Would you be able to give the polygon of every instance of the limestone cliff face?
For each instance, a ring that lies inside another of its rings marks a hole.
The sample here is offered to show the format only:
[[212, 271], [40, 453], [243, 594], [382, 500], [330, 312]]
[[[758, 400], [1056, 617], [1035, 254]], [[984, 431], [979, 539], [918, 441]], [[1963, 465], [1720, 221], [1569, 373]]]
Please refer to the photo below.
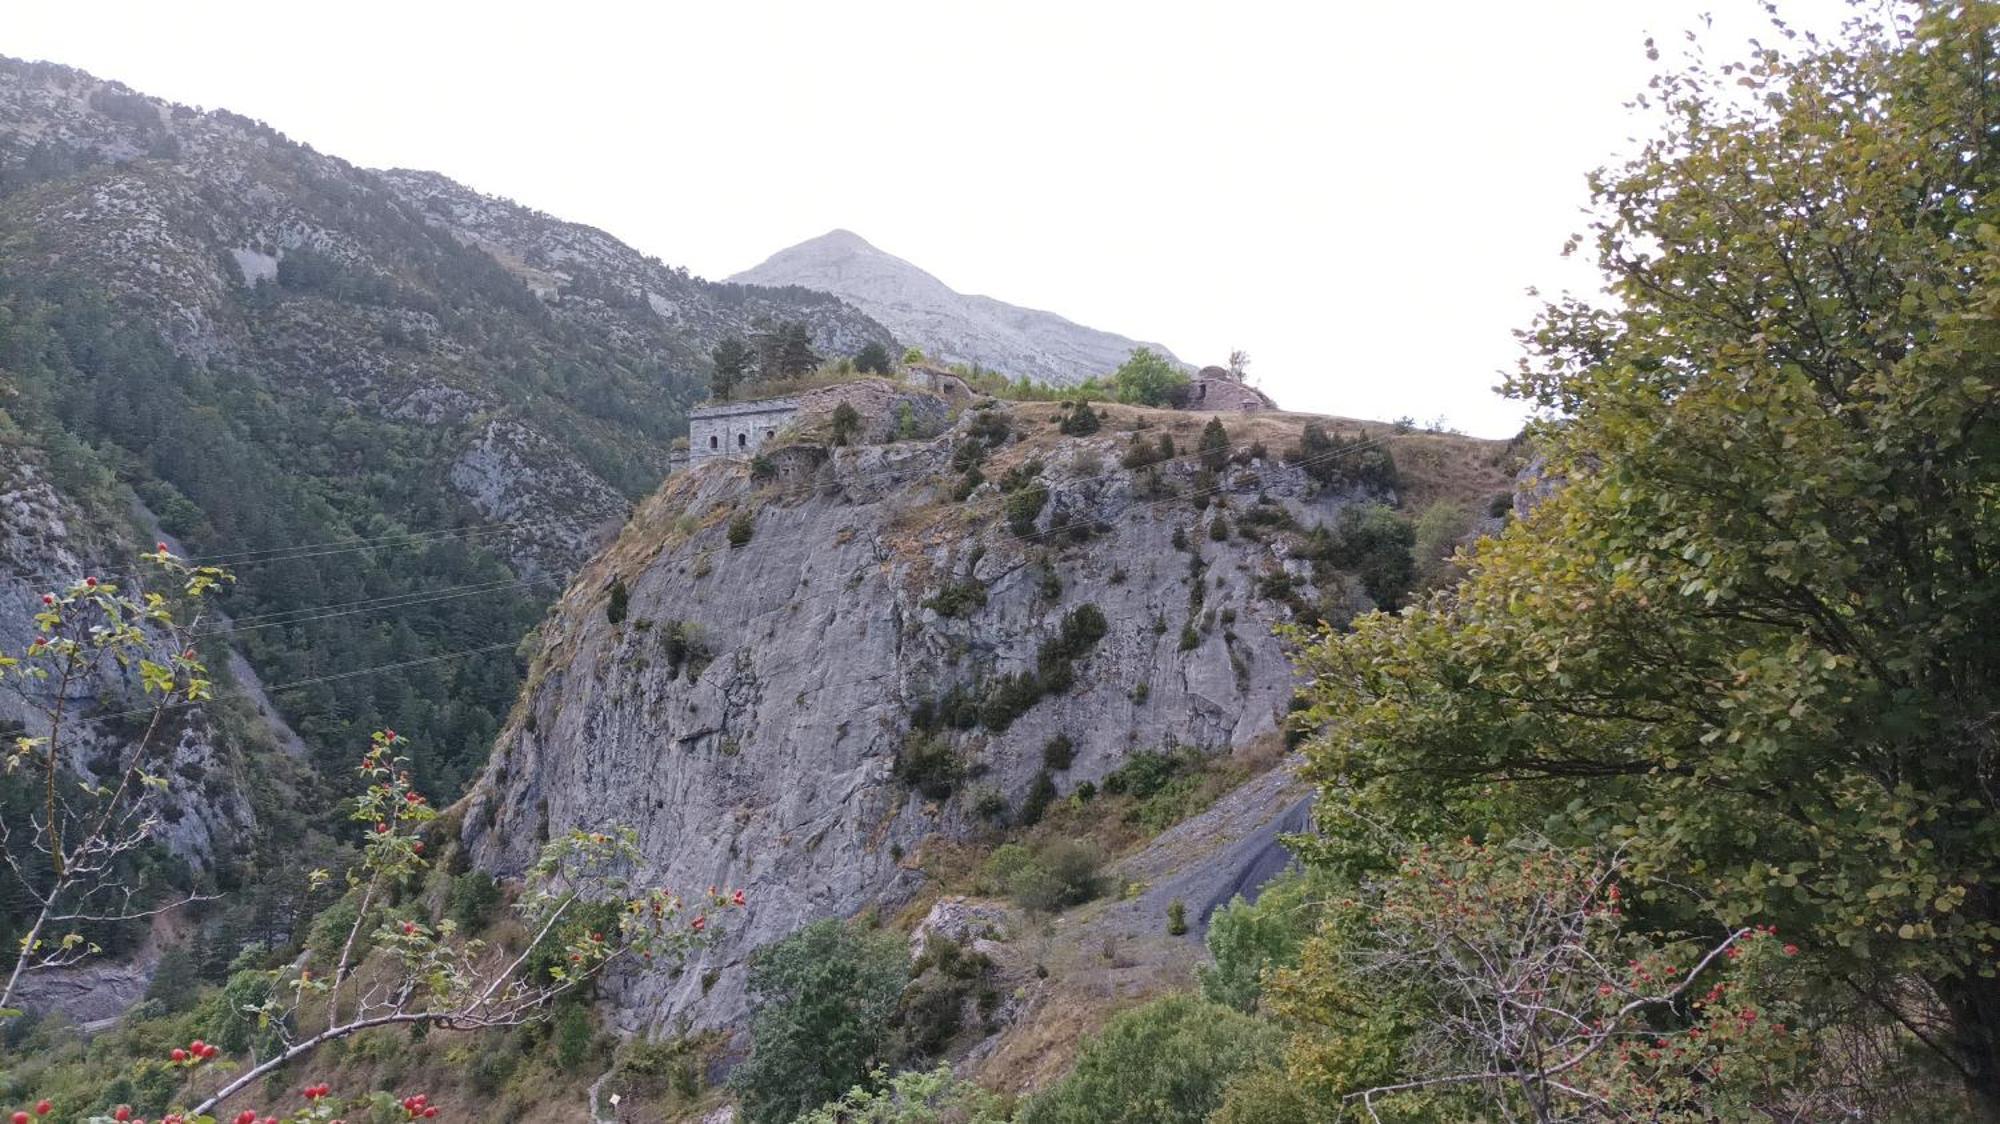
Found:
[[[913, 859], [927, 840], [976, 830], [975, 793], [989, 790], [1017, 808], [1042, 765], [1042, 746], [1059, 733], [1073, 739], [1076, 763], [1057, 778], [1063, 792], [1102, 778], [1135, 752], [1181, 743], [1220, 752], [1275, 729], [1294, 687], [1275, 626], [1291, 614], [1258, 592], [1283, 573], [1304, 596], [1320, 596], [1291, 535], [1254, 529], [1329, 521], [1344, 504], [1375, 497], [1319, 489], [1300, 469], [1257, 453], [1282, 449], [1298, 420], [1266, 415], [1236, 438], [1236, 462], [1211, 475], [1191, 455], [1137, 471], [1119, 467], [1132, 425], [1173, 436], [1188, 451], [1205, 417], [1115, 408], [1097, 436], [1061, 438], [1048, 405], [1006, 409], [1014, 438], [993, 451], [983, 470], [988, 481], [1035, 460], [1048, 498], [1031, 524], [1004, 516], [1008, 495], [991, 482], [954, 501], [952, 456], [983, 411], [969, 411], [939, 438], [848, 449], [798, 445], [773, 460], [777, 477], [756, 485], [743, 465], [715, 462], [673, 479], [640, 509], [618, 544], [587, 567], [544, 625], [529, 686], [466, 810], [464, 833], [479, 866], [503, 874], [520, 871], [551, 832], [623, 825], [638, 829], [653, 880], [676, 889], [742, 885], [752, 900], [715, 947], [684, 972], [623, 979], [616, 1000], [628, 1027], [727, 1026], [743, 1017], [746, 954], [811, 919], [900, 904], [922, 883]], [[1001, 725], [946, 732], [971, 775], [948, 800], [928, 800], [893, 775], [917, 710], [952, 691], [987, 693], [1006, 676], [1035, 672], [1041, 645], [1082, 605], [1096, 605], [1109, 627], [1074, 665], [1074, 682]], [[609, 610], [614, 584], [628, 594], [624, 619]], [[1215, 518], [1234, 528], [1223, 540], [1210, 535]]]

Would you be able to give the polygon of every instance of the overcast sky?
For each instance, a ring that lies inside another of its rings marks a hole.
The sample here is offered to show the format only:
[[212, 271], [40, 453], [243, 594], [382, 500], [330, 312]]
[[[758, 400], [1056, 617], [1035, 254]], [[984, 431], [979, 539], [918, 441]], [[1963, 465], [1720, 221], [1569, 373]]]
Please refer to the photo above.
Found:
[[[965, 290], [1055, 311], [1089, 325], [1162, 342], [1196, 364], [1248, 349], [1254, 376], [1287, 407], [1375, 418], [1408, 415], [1498, 437], [1517, 429], [1523, 410], [1491, 392], [1534, 308], [1524, 289], [1593, 286], [1594, 274], [1558, 256], [1565, 235], [1580, 228], [1585, 172], [1625, 149], [1640, 122], [1621, 107], [1646, 81], [1645, 35], [1673, 42], [1712, 10], [1719, 39], [1739, 43], [1761, 27], [1752, 0], [1426, 4], [1089, 2], [611, 3], [241, 3], [0, 0], [0, 53], [67, 63], [179, 102], [232, 109], [360, 165], [421, 167], [608, 232], [664, 260], [719, 279], [795, 242], [844, 226]], [[1831, 2], [1790, 3], [1802, 23], [1833, 23]]]

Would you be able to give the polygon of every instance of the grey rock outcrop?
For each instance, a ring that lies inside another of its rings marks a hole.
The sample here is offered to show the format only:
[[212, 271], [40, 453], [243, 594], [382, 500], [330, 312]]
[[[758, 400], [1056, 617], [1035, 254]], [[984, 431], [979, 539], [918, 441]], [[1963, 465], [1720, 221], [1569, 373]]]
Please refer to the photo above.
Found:
[[[676, 889], [746, 887], [751, 908], [728, 918], [721, 941], [683, 972], [627, 976], [616, 989], [620, 1021], [629, 1027], [731, 1026], [746, 1015], [743, 965], [749, 952], [813, 919], [900, 904], [922, 884], [914, 859], [927, 840], [976, 831], [975, 794], [988, 791], [1017, 807], [1043, 767], [1043, 746], [1059, 734], [1074, 742], [1074, 765], [1056, 776], [1062, 792], [1102, 779], [1136, 752], [1178, 744], [1219, 752], [1271, 734], [1285, 714], [1294, 683], [1275, 626], [1290, 613], [1261, 592], [1278, 573], [1312, 596], [1311, 571], [1280, 533], [1212, 539], [1206, 528], [1226, 502], [1232, 521], [1258, 505], [1274, 519], [1325, 522], [1360, 495], [1320, 491], [1298, 468], [1263, 458], [1230, 465], [1215, 476], [1210, 504], [1194, 503], [1201, 466], [1190, 457], [1138, 472], [1118, 468], [1126, 433], [1057, 439], [1050, 407], [1019, 408], [1012, 427], [1032, 436], [993, 453], [988, 479], [1033, 458], [1049, 498], [1026, 535], [1008, 529], [994, 484], [952, 503], [950, 459], [972, 416], [936, 440], [823, 450], [808, 480], [752, 486], [743, 467], [715, 462], [672, 480], [640, 509], [618, 544], [587, 567], [545, 626], [529, 686], [464, 814], [464, 834], [478, 866], [503, 875], [521, 872], [552, 832], [628, 825], [638, 831], [650, 881]], [[1004, 727], [945, 733], [973, 778], [948, 800], [928, 800], [895, 777], [895, 760], [911, 735], [913, 711], [956, 687], [987, 689], [1002, 676], [1031, 672], [1065, 614], [1089, 603], [1101, 609], [1109, 628], [1076, 664], [1073, 686], [1042, 698]], [[983, 589], [983, 605], [949, 616], [935, 595], [970, 578]], [[1180, 427], [1189, 448], [1201, 419], [1155, 412], [1148, 424]], [[616, 581], [629, 592], [626, 618], [610, 621], [604, 592]], [[755, 521], [751, 540], [731, 548], [726, 526], [744, 512]]]

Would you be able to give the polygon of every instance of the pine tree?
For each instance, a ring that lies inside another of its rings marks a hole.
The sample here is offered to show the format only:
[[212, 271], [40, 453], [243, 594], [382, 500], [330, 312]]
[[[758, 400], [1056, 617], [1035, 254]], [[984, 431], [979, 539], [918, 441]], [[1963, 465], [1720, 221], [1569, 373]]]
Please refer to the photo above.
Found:
[[1220, 418], [1210, 418], [1199, 437], [1198, 447], [1204, 467], [1213, 472], [1218, 472], [1226, 467], [1230, 442]]
[[794, 378], [808, 374], [818, 367], [820, 358], [813, 349], [809, 330], [803, 322], [791, 321], [784, 324], [780, 331], [778, 366], [783, 377]]
[[870, 342], [853, 355], [853, 367], [860, 372], [886, 375], [891, 372], [893, 364], [887, 348], [879, 342]]
[[747, 379], [752, 352], [748, 345], [738, 337], [730, 336], [718, 343], [711, 354], [713, 369], [711, 377], [711, 394], [716, 401], [728, 402], [735, 389]]

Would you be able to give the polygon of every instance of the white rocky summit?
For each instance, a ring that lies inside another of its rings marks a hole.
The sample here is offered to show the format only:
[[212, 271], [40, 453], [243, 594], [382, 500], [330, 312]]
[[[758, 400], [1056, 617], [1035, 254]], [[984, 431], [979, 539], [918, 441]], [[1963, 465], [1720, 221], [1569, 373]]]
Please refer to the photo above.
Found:
[[851, 304], [891, 330], [899, 340], [945, 361], [969, 363], [1008, 374], [1066, 386], [1113, 371], [1140, 345], [1174, 358], [1164, 347], [1074, 323], [1054, 313], [1021, 307], [984, 296], [962, 294], [913, 264], [881, 250], [850, 231], [836, 230], [776, 253], [760, 265], [731, 277], [730, 281], [765, 286], [796, 286], [829, 293]]

